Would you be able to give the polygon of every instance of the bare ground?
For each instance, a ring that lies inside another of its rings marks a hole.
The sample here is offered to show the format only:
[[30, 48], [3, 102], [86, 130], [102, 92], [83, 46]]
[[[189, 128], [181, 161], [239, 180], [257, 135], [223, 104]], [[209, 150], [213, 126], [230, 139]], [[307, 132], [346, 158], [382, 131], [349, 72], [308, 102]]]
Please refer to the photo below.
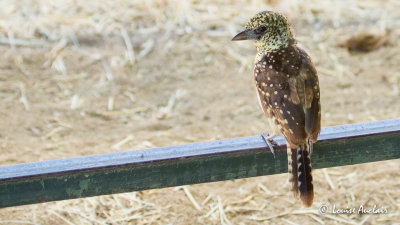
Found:
[[[183, 1], [59, 1], [7, 1], [0, 1], [0, 165], [4, 165], [172, 145], [235, 137], [255, 135], [268, 130], [264, 116], [258, 106], [251, 76], [255, 51], [251, 43], [231, 43], [230, 38], [242, 28], [248, 18], [261, 10], [278, 10], [286, 14], [293, 25], [298, 40], [312, 57], [320, 76], [323, 126], [383, 120], [400, 117], [399, 91], [400, 85], [399, 45], [400, 7], [398, 1], [266, 1]], [[131, 193], [0, 209], [0, 224], [281, 224], [394, 224], [400, 222], [400, 160], [388, 161], [314, 171], [316, 191], [315, 202], [311, 209], [306, 209], [289, 194], [286, 174]], [[388, 41], [377, 49], [367, 53], [353, 53], [339, 46], [341, 42], [367, 31], [379, 37], [387, 37]], [[319, 215], [318, 210], [323, 203], [343, 208], [375, 205], [387, 208], [389, 214], [335, 214]], [[189, 192], [202, 208], [197, 210], [187, 196]]]

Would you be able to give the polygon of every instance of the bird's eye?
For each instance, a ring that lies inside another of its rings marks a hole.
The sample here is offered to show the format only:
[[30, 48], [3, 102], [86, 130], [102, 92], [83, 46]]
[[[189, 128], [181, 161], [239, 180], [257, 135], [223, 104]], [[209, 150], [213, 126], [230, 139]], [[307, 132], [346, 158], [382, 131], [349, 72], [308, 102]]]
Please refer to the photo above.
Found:
[[259, 27], [255, 30], [255, 32], [260, 34], [265, 32], [267, 29], [267, 27], [263, 26]]

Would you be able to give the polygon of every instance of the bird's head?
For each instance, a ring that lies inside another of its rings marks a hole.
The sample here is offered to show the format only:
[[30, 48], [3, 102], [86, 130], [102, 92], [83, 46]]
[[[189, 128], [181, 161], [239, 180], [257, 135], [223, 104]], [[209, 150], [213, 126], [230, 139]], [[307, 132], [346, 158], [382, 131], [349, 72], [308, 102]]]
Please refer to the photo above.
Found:
[[233, 37], [232, 41], [245, 40], [255, 40], [255, 44], [259, 52], [260, 53], [264, 52], [264, 53], [273, 51], [280, 48], [280, 47], [284, 47], [295, 42], [294, 37], [289, 24], [286, 18], [282, 15], [278, 13], [270, 11], [263, 11], [250, 18], [246, 25], [244, 30]]

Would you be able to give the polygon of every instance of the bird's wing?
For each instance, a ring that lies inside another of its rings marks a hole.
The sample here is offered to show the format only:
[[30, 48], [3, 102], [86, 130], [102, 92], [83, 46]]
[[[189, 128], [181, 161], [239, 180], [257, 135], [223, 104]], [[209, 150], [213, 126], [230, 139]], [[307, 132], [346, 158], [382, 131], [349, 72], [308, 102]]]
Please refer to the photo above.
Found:
[[320, 128], [320, 112], [319, 93], [318, 80], [315, 69], [306, 53], [300, 49], [296, 49], [298, 52], [297, 59], [290, 59], [291, 64], [285, 65], [284, 62], [280, 63], [281, 68], [265, 67], [261, 64], [257, 64], [255, 70], [255, 78], [259, 96], [264, 110], [270, 116], [274, 119], [276, 124], [290, 145], [295, 146], [303, 144], [307, 137], [311, 137], [313, 141], [316, 141]]
[[[273, 118], [275, 124], [284, 136], [290, 145], [294, 148], [304, 143], [306, 137], [305, 128], [305, 116], [302, 104], [302, 98], [297, 92], [297, 84], [289, 82], [280, 72], [267, 67], [264, 69], [261, 68], [258, 73], [256, 69], [256, 82], [259, 98], [263, 107], [263, 109], [267, 116]], [[297, 82], [297, 79], [293, 79], [292, 82]]]
[[[305, 106], [304, 110], [305, 114], [305, 131], [310, 138], [315, 142], [317, 141], [317, 138], [321, 128], [321, 113], [320, 96], [320, 92], [318, 79], [316, 70], [308, 56], [303, 57], [303, 61], [300, 73], [300, 77], [304, 80], [304, 90], [305, 95], [304, 96]], [[303, 51], [304, 55], [306, 53]]]

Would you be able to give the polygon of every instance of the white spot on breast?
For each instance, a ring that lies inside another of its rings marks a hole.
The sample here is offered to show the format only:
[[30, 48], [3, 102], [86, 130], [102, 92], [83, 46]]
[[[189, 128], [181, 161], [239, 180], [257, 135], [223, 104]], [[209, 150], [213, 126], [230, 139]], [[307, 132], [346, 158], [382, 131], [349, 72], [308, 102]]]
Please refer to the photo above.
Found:
[[285, 124], [288, 124], [288, 120], [286, 119], [284, 120]]
[[268, 75], [267, 80], [270, 80], [270, 77]]
[[265, 87], [267, 85], [265, 84], [267, 83], [263, 82], [262, 81], [261, 86]]
[[279, 93], [276, 91], [274, 91], [274, 94], [277, 95]]
[[292, 120], [296, 120], [295, 119], [292, 115], [291, 119], [292, 117]]
[[273, 87], [273, 84], [270, 84], [270, 87]]
[[293, 129], [289, 129], [290, 133], [292, 134], [295, 133], [291, 130]]
[[286, 75], [289, 79], [290, 75], [289, 74]]
[[280, 108], [280, 113], [283, 114], [283, 112]]
[[266, 96], [268, 96], [269, 98], [270, 95], [267, 91]]
[[269, 67], [269, 69], [272, 69], [273, 68], [271, 64]]
[[266, 63], [264, 60], [263, 64], [265, 65]]
[[285, 98], [289, 97], [285, 94], [284, 97]]
[[289, 60], [286, 60], [287, 63], [289, 63]]
[[274, 103], [277, 107], [278, 103], [277, 102]]
[[292, 113], [289, 111], [286, 112], [290, 115]]
[[257, 69], [256, 72], [257, 73], [261, 72]]

